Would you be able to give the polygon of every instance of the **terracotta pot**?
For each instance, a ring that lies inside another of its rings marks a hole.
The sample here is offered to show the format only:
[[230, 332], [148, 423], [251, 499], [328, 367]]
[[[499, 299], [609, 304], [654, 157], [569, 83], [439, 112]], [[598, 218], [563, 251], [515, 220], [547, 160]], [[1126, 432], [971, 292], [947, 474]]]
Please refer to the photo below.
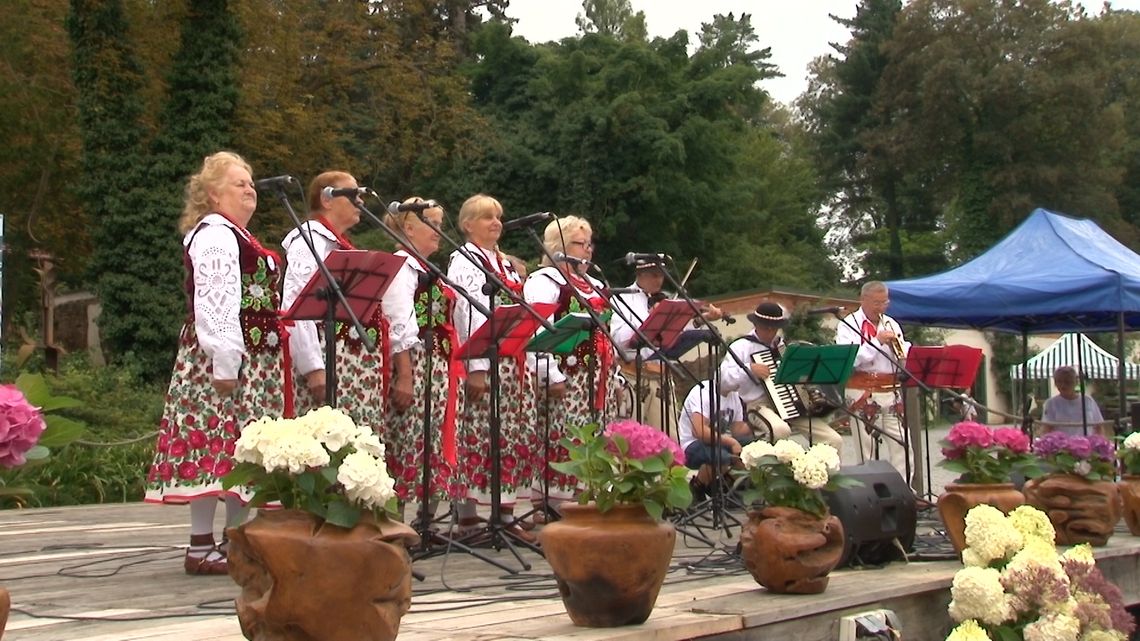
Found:
[[956, 552], [960, 553], [965, 547], [965, 515], [973, 507], [984, 504], [992, 506], [1007, 514], [1017, 507], [1026, 503], [1023, 493], [1015, 489], [1013, 483], [991, 484], [960, 483], [947, 485], [943, 494], [938, 497], [937, 504], [940, 516], [946, 528], [947, 534]]
[[845, 544], [843, 527], [838, 518], [829, 514], [821, 518], [794, 508], [782, 507], [767, 507], [761, 510], [749, 510], [749, 520], [742, 528], [740, 542], [743, 563], [758, 583], [772, 592], [794, 594], [815, 594], [823, 592], [829, 583], [828, 573], [841, 561]]
[[1049, 517], [1056, 531], [1056, 544], [1071, 545], [1086, 543], [1096, 546], [1105, 545], [1121, 515], [1121, 503], [1116, 484], [1111, 481], [1091, 481], [1078, 476], [1063, 474], [1057, 474], [1029, 480], [1023, 488], [1027, 503], [1044, 511]]
[[307, 512], [296, 510], [262, 511], [255, 519], [237, 528], [229, 528], [229, 573], [243, 589], [235, 604], [243, 635], [253, 641], [391, 641], [397, 637], [400, 620], [411, 605], [411, 563], [404, 543], [419, 540], [414, 531], [406, 525], [385, 519], [374, 521], [367, 515], [351, 530], [327, 524]]
[[10, 612], [10, 607], [11, 605], [9, 592], [5, 588], [0, 588], [0, 638], [2, 638]]
[[567, 503], [560, 506], [563, 519], [543, 527], [539, 534], [543, 550], [554, 574], [566, 610], [575, 625], [590, 627], [611, 627], [644, 623], [651, 613], [671, 562], [676, 536], [672, 524], [653, 519], [641, 505], [618, 505], [603, 514], [592, 504], [582, 505]]
[[1123, 517], [1132, 535], [1140, 537], [1140, 475], [1130, 475], [1126, 474], [1118, 484], [1118, 488], [1122, 501]]

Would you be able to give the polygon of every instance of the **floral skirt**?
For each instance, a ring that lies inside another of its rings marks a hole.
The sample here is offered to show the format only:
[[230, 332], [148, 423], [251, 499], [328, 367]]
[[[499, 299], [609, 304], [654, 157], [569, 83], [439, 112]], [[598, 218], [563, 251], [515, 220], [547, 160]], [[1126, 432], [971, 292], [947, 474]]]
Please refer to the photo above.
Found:
[[[336, 407], [351, 417], [358, 426], [368, 426], [379, 435], [382, 442], [387, 443], [387, 418], [385, 413], [386, 401], [383, 395], [383, 356], [377, 343], [377, 351], [368, 351], [360, 341], [353, 340], [345, 342], [338, 341], [336, 346], [337, 382]], [[316, 398], [307, 387], [304, 377], [294, 374], [296, 415], [300, 416], [309, 410], [326, 405], [325, 398]], [[324, 341], [322, 336], [321, 349], [324, 354]]]
[[[534, 465], [536, 451], [539, 445], [535, 429], [535, 389], [529, 373], [512, 358], [501, 358], [499, 362], [500, 383], [499, 396], [500, 422], [500, 497], [503, 505], [513, 505], [519, 492], [529, 491], [537, 470]], [[468, 498], [485, 504], [490, 502], [491, 477], [494, 473], [490, 450], [491, 418], [489, 389], [474, 401], [467, 396], [458, 424], [458, 468], [459, 482], [466, 485]]]
[[234, 495], [246, 502], [253, 496], [239, 488], [223, 490], [220, 479], [234, 467], [232, 455], [242, 427], [264, 416], [279, 418], [284, 414], [284, 400], [282, 354], [276, 350], [246, 355], [237, 388], [231, 396], [221, 397], [212, 386], [212, 360], [199, 346], [192, 326], [186, 326], [183, 331], [160, 423], [155, 455], [147, 475], [145, 501], [160, 503], [184, 503], [198, 498]]
[[[438, 352], [433, 353], [431, 371], [427, 371], [426, 349], [420, 342], [409, 350], [413, 375], [413, 403], [407, 410], [400, 412], [393, 409], [388, 416], [387, 460], [388, 470], [395, 482], [396, 493], [402, 501], [421, 501], [423, 495], [424, 407], [425, 393], [430, 395], [431, 415], [427, 423], [431, 442], [429, 473], [430, 482], [429, 499], [446, 500], [458, 500], [466, 498], [466, 488], [457, 478], [451, 465], [444, 460], [442, 454], [442, 429], [449, 400], [449, 366], [446, 356]], [[454, 401], [461, 409], [463, 396], [463, 382], [457, 380]]]
[[[603, 412], [596, 411], [597, 380], [592, 380], [591, 368], [581, 367], [567, 373], [565, 396], [560, 399], [547, 399], [545, 385], [539, 385], [537, 419], [539, 444], [535, 452], [535, 466], [537, 470], [545, 470], [549, 497], [561, 500], [571, 499], [577, 494], [578, 478], [554, 470], [547, 462], [561, 462], [569, 460], [569, 451], [560, 443], [566, 434], [566, 428], [594, 423], [605, 424], [619, 418], [618, 406], [620, 399], [619, 381], [613, 377], [609, 378]], [[532, 487], [536, 490], [542, 490], [540, 473]]]

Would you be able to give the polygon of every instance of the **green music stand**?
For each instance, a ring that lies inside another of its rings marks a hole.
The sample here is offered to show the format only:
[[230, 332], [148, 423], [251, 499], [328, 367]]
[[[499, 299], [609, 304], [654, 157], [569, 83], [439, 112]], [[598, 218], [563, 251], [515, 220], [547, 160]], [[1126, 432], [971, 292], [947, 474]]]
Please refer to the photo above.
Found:
[[858, 345], [834, 345], [812, 346], [794, 344], [789, 346], [784, 353], [773, 381], [777, 384], [845, 385], [851, 374], [858, 349]]
[[[544, 329], [537, 334], [526, 346], [526, 351], [533, 352], [542, 352], [554, 354], [569, 354], [582, 342], [590, 338], [594, 327], [591, 317], [584, 313], [568, 313], [554, 323], [552, 330]], [[608, 313], [602, 317], [603, 322], [608, 319]]]

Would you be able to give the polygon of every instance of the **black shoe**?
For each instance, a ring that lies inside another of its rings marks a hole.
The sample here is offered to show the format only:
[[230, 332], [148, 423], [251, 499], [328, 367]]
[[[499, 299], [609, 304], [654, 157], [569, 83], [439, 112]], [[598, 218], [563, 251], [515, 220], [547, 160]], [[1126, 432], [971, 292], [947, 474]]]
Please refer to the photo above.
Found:
[[709, 489], [695, 477], [689, 482], [694, 504], [706, 500], [709, 496]]

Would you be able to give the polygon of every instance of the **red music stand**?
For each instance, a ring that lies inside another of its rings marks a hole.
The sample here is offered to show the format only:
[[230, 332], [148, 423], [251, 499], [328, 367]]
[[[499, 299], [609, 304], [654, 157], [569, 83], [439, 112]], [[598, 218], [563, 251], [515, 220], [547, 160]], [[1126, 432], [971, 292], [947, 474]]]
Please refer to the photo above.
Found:
[[[365, 321], [371, 318], [392, 280], [407, 258], [384, 252], [359, 250], [334, 250], [323, 260], [328, 271], [340, 286], [345, 299], [356, 318]], [[285, 314], [285, 318], [295, 320], [328, 320], [328, 281], [319, 269], [313, 275]], [[334, 320], [351, 321], [352, 317], [338, 305], [334, 304], [335, 311]]]
[[[534, 336], [539, 325], [557, 309], [558, 305], [554, 303], [532, 303], [531, 306], [542, 318], [534, 316], [525, 308], [520, 305], [504, 305], [496, 307], [491, 318], [477, 329], [459, 349], [456, 355], [458, 359], [488, 358], [496, 341], [499, 356], [518, 356]], [[490, 334], [493, 326], [495, 335]]]
[[[325, 403], [335, 408], [337, 383], [335, 349], [335, 322], [367, 322], [377, 310], [382, 296], [407, 258], [377, 251], [353, 250], [333, 250], [323, 261], [328, 273], [337, 282], [349, 310], [344, 309], [335, 295], [323, 270], [318, 269], [306, 284], [284, 317], [293, 320], [323, 320], [325, 324], [325, 370], [326, 380]], [[375, 346], [363, 333], [361, 337], [371, 350]]]
[[660, 350], [668, 350], [678, 340], [685, 328], [696, 315], [689, 303], [683, 300], [662, 300], [656, 304], [640, 327], [641, 334], [648, 338], [651, 346]]
[[948, 346], [913, 346], [909, 349], [905, 363], [905, 369], [913, 376], [905, 381], [904, 385], [908, 387], [917, 387], [920, 382], [931, 388], [969, 388], [973, 385], [983, 354], [981, 349], [963, 345], [950, 345]]

